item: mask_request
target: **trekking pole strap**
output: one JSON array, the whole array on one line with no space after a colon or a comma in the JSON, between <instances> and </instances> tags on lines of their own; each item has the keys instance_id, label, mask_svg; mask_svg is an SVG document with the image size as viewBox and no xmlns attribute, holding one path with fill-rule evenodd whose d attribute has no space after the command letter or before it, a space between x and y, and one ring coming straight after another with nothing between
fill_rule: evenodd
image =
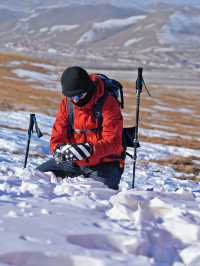
<instances>
[{"instance_id":1,"label":"trekking pole strap","mask_svg":"<svg viewBox=\"0 0 200 266\"><path fill-rule=\"evenodd\" d=\"M42 137L43 135L41 131L38 126L35 114L34 113L33 119L33 123L35 126L35 130L37 134L38 138Z\"/></svg>"}]
</instances>

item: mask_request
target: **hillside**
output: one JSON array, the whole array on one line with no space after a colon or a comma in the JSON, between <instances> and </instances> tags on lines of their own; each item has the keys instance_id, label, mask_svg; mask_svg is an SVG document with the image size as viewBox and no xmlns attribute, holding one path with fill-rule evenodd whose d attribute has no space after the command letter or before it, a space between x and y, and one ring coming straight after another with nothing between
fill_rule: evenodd
<instances>
[{"instance_id":1,"label":"hillside","mask_svg":"<svg viewBox=\"0 0 200 266\"><path fill-rule=\"evenodd\" d=\"M149 98L145 92L142 96L140 129L139 131L141 140L150 143L183 147L198 150L200 145L199 132L200 121L199 123L200 112L199 108L200 94L198 90L190 87L186 88L163 87L151 84L150 89L153 97ZM0 54L0 111L20 111L42 113L49 115L55 115L56 110L61 97L59 79L64 68L53 64L47 61L38 61L31 58L14 54ZM180 178L194 178L199 175L198 165L195 161L195 157L190 156L186 158L179 156L172 155L163 160L160 158L151 158L162 165L172 165L175 169L185 173ZM125 125L133 125L135 120L135 105L134 82L126 81L122 79L124 85L125 95L125 108L124 113ZM132 72L136 79L137 73Z\"/></svg>"},{"instance_id":2,"label":"hillside","mask_svg":"<svg viewBox=\"0 0 200 266\"><path fill-rule=\"evenodd\" d=\"M199 8L193 5L160 4L153 5L151 9L132 7L122 7L116 6L106 3L95 5L90 3L82 5L71 5L65 6L61 5L53 6L49 5L43 6L36 5L34 9L23 11L0 8L0 19L1 23L0 28L0 49L10 51L19 51L27 54L45 58L52 58L61 62L81 63L88 67L92 67L132 69L137 65L141 65L153 69L161 69L178 70L187 69L199 71L200 65L198 60L199 56L199 41L200 15Z\"/></svg>"}]
</instances>

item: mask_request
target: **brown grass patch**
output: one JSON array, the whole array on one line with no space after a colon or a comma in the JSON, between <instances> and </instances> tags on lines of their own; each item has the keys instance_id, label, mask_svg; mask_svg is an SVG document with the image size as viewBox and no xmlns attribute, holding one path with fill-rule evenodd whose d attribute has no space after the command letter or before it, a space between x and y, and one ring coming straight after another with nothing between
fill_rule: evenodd
<instances>
[{"instance_id":1,"label":"brown grass patch","mask_svg":"<svg viewBox=\"0 0 200 266\"><path fill-rule=\"evenodd\" d=\"M31 58L19 55L11 54L0 54L0 65L4 64L0 68L0 110L21 110L31 112L39 112L43 113L48 114L52 113L52 110L56 110L57 104L61 98L61 93L53 91L36 89L32 87L33 84L31 84L22 79L19 78L12 72L13 68L8 66L9 63L13 61L21 61L43 63L48 63L45 61L41 61L31 60ZM29 65L27 63L22 66L26 69L37 71L44 73L47 71L42 68ZM35 82L33 83L41 86L41 84Z\"/></svg>"},{"instance_id":2,"label":"brown grass patch","mask_svg":"<svg viewBox=\"0 0 200 266\"><path fill-rule=\"evenodd\" d=\"M141 94L140 117L140 121L139 126L148 129L155 129L162 130L168 132L173 132L182 135L191 136L191 138L199 137L200 125L200 91L188 88L188 90L184 89L179 89L163 88L151 86L150 90L151 90L152 97L148 97L147 93L145 91ZM125 124L128 125L134 124L135 118L135 112L136 100L134 92L135 92L135 89L130 89L132 84L128 82L124 82L124 85L128 88L124 90L127 95L125 102L125 112L132 115L125 119ZM158 126L163 126L170 127L170 129L162 129ZM199 142L196 142L198 146L199 148Z\"/></svg>"},{"instance_id":3,"label":"brown grass patch","mask_svg":"<svg viewBox=\"0 0 200 266\"><path fill-rule=\"evenodd\" d=\"M17 53L0 53L0 63L3 64L3 63L5 64L12 61L17 61L21 62L26 61L32 63L32 62L39 63L47 63L48 65L48 61L46 60L34 59L33 57L29 57L26 55L21 54Z\"/></svg>"},{"instance_id":4,"label":"brown grass patch","mask_svg":"<svg viewBox=\"0 0 200 266\"><path fill-rule=\"evenodd\" d=\"M200 182L200 175L199 177L200 171L200 164L195 163L195 161L199 161L200 163L200 159L196 157L192 156L190 157L173 157L165 159L159 160L151 160L151 162L155 162L160 164L161 165L169 165L173 167L176 171L187 174L184 176L178 177L181 179L189 179L198 182Z\"/></svg>"},{"instance_id":5,"label":"brown grass patch","mask_svg":"<svg viewBox=\"0 0 200 266\"><path fill-rule=\"evenodd\" d=\"M200 141L199 141L195 139L184 139L180 137L167 139L160 137L153 137L141 136L140 140L147 142L160 144L169 145L173 146L182 147L186 148L199 150L200 145Z\"/></svg>"}]
</instances>

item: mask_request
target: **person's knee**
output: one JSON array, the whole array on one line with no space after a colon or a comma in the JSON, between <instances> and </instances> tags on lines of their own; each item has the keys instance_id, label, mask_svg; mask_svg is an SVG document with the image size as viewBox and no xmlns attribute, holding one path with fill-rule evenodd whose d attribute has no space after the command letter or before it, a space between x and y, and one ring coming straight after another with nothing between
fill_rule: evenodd
<instances>
[{"instance_id":1,"label":"person's knee","mask_svg":"<svg viewBox=\"0 0 200 266\"><path fill-rule=\"evenodd\" d=\"M121 177L122 176L117 174L115 175L110 177L105 180L105 184L110 188L114 190L118 190L119 189L119 185Z\"/></svg>"},{"instance_id":2,"label":"person's knee","mask_svg":"<svg viewBox=\"0 0 200 266\"><path fill-rule=\"evenodd\" d=\"M114 164L109 166L113 166L109 168L111 169L107 169L105 176L106 177L105 180L105 184L110 188L114 190L118 190L119 189L119 185L123 171L122 170L119 166L118 164Z\"/></svg>"}]
</instances>

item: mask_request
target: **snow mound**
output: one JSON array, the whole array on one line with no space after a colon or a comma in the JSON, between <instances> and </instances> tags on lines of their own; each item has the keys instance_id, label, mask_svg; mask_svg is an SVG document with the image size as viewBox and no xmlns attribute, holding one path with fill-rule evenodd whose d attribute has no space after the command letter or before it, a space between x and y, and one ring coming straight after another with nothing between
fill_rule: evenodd
<instances>
[{"instance_id":1,"label":"snow mound","mask_svg":"<svg viewBox=\"0 0 200 266\"><path fill-rule=\"evenodd\" d=\"M0 121L0 232L1 236L0 257L0 265L15 265L19 266L38 265L48 266L53 265L59 266L63 265L104 266L114 265L119 266L169 266L198 265L200 257L199 249L200 237L200 184L188 180L182 181L174 178L177 174L174 170L166 166L161 167L155 163L141 163L140 159L163 158L172 154L180 154L184 156L194 155L200 158L200 151L156 144L142 143L138 156L136 176L136 186L134 190L129 189L132 178L132 160L127 158L125 169L120 186L120 192L109 189L102 183L82 176L64 179L58 178L52 173L42 173L34 169L39 165L50 158L48 149L49 141L49 133L51 129L53 118L41 114L37 115L38 125L48 133L41 139L32 136L27 169L23 169L24 154L27 138L27 134L24 129L28 128L29 115L25 112L0 112Z\"/></svg>"},{"instance_id":2,"label":"snow mound","mask_svg":"<svg viewBox=\"0 0 200 266\"><path fill-rule=\"evenodd\" d=\"M181 256L184 262L193 261L199 257L199 252L193 253L191 252L197 249L200 235L199 220L200 216L198 214L199 205L197 201L192 211L189 206L194 203L195 197L190 193L185 193L181 194L175 193L166 193L166 194L150 192L143 192L145 193L129 191L129 192L120 193L112 197L111 200L113 207L106 212L107 216L113 220L117 221L122 227L132 229L132 241L135 237L138 241L132 242L130 247L134 250L134 254L146 256L149 254L153 257L157 265L172 265L175 261L179 261L181 260L179 252L182 250ZM185 249L185 245L193 243L190 249L191 253L188 259L186 254L189 252L189 248Z\"/></svg>"},{"instance_id":3,"label":"snow mound","mask_svg":"<svg viewBox=\"0 0 200 266\"><path fill-rule=\"evenodd\" d=\"M76 178L69 178L64 180L58 179L51 173L42 173L29 169L20 172L18 177L14 177L10 180L1 178L0 195L0 202L4 206L1 210L0 229L2 239L6 239L1 246L0 263L19 265L34 265L34 261L38 261L38 265L55 265L56 260L58 265L62 265L64 258L71 265L99 265L139 265L143 266L156 265L190 265L186 263L195 263L199 260L200 222L200 195L189 192L165 192L124 190L120 192L113 191L105 187L102 183L90 179L86 179L81 176Z\"/></svg>"}]
</instances>

